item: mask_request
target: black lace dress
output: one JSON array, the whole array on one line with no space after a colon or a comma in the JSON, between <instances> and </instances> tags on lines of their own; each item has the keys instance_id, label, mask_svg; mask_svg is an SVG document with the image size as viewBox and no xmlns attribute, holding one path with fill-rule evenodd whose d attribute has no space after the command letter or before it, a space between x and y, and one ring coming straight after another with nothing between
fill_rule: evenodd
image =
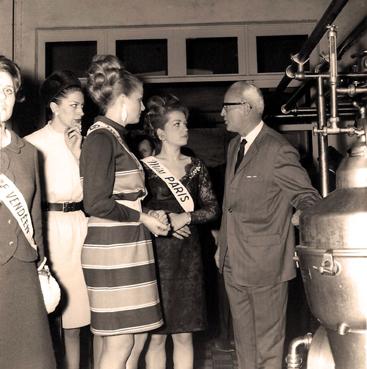
<instances>
[{"instance_id":1,"label":"black lace dress","mask_svg":"<svg viewBox=\"0 0 367 369\"><path fill-rule=\"evenodd\" d=\"M191 214L190 236L182 240L176 238L172 236L158 237L154 239L156 261L160 291L161 303L165 325L152 333L165 334L200 331L206 329L206 310L201 247L199 241L198 225L213 220L218 216L219 210L217 201L213 192L208 172L202 161L196 158L192 158L192 162L186 168L186 173L180 180L190 193L194 201L195 209ZM146 182L149 194L146 201L146 208L157 210L161 209L167 212L180 213L184 211L179 204L165 183L145 165L146 173Z\"/></svg>"}]
</instances>

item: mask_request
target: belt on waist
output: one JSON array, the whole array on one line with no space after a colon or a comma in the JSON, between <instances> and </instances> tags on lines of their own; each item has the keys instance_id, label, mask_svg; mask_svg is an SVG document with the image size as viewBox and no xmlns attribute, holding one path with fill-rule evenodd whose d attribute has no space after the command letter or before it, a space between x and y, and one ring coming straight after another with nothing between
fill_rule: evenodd
<instances>
[{"instance_id":1,"label":"belt on waist","mask_svg":"<svg viewBox=\"0 0 367 369\"><path fill-rule=\"evenodd\" d=\"M78 202L74 202L54 203L44 203L42 208L46 211L52 211L71 212L81 210L83 210L83 205L82 201Z\"/></svg>"}]
</instances>

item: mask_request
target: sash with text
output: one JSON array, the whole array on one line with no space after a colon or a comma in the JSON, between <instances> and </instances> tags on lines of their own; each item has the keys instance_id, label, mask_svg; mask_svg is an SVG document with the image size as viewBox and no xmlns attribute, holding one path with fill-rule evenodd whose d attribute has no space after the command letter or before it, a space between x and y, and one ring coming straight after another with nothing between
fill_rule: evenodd
<instances>
[{"instance_id":1,"label":"sash with text","mask_svg":"<svg viewBox=\"0 0 367 369\"><path fill-rule=\"evenodd\" d=\"M28 208L27 204L22 194L15 184L4 174L0 174L0 201L4 203L17 221L19 225L30 245L37 251L37 247L33 238L34 232L31 217Z\"/></svg>"},{"instance_id":2,"label":"sash with text","mask_svg":"<svg viewBox=\"0 0 367 369\"><path fill-rule=\"evenodd\" d=\"M192 198L189 192L183 184L156 158L152 156L150 156L141 160L157 175L164 181L178 202L185 212L192 212L194 209L194 203Z\"/></svg>"}]
</instances>

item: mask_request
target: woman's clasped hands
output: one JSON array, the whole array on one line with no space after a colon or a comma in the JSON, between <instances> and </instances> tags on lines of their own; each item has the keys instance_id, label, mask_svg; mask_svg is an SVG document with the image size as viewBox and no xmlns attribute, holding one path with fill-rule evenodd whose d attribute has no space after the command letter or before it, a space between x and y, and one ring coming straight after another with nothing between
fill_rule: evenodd
<instances>
[{"instance_id":1,"label":"woman's clasped hands","mask_svg":"<svg viewBox=\"0 0 367 369\"><path fill-rule=\"evenodd\" d=\"M173 236L179 239L183 239L187 237L191 234L188 224L190 220L190 216L186 213L177 214L175 213L171 213L167 215L164 210L149 210L148 215L155 218L168 227L167 231L163 234L156 232L151 232L156 236L161 235L166 236L171 229Z\"/></svg>"},{"instance_id":2,"label":"woman's clasped hands","mask_svg":"<svg viewBox=\"0 0 367 369\"><path fill-rule=\"evenodd\" d=\"M171 234L175 237L179 239L183 239L189 236L190 236L191 232L189 227L188 226L188 225L191 221L191 217L189 213L169 213L169 218L173 233Z\"/></svg>"},{"instance_id":3,"label":"woman's clasped hands","mask_svg":"<svg viewBox=\"0 0 367 369\"><path fill-rule=\"evenodd\" d=\"M167 216L163 210L150 210L147 214L145 213L141 213L140 218L140 220L149 230L152 233L156 236L166 236L170 230L170 226L169 221Z\"/></svg>"}]
</instances>

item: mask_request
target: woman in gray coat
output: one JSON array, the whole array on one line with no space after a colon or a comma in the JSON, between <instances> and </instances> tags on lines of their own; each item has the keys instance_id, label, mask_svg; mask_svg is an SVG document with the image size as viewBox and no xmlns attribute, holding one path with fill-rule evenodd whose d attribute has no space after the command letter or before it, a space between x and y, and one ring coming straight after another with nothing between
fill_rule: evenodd
<instances>
[{"instance_id":1,"label":"woman in gray coat","mask_svg":"<svg viewBox=\"0 0 367 369\"><path fill-rule=\"evenodd\" d=\"M0 55L0 191L7 187L6 183L16 187L23 196L31 217L34 231L33 237L38 249L31 246L14 216L9 209L16 201L6 202L5 197L0 197L0 229L0 369L56 369L46 310L44 304L38 277L37 268L44 258L44 251L43 247L40 190L37 153L36 149L7 128L7 122L11 117L17 93L21 83L20 71L17 65L5 57ZM8 197L13 196L12 191Z\"/></svg>"}]
</instances>

